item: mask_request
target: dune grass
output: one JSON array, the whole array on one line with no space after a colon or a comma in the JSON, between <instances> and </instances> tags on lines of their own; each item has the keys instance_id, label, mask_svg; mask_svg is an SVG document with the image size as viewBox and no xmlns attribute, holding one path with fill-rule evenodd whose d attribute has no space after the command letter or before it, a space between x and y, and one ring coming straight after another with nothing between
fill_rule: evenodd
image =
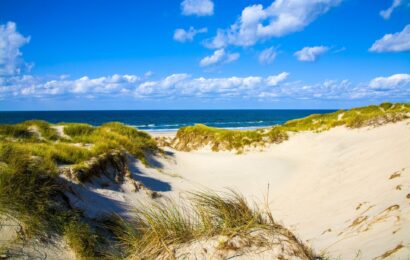
<instances>
[{"instance_id":1,"label":"dune grass","mask_svg":"<svg viewBox=\"0 0 410 260\"><path fill-rule=\"evenodd\" d=\"M122 247L127 251L123 258L136 259L173 258L173 251L184 244L223 235L228 237L241 236L246 237L257 230L281 234L286 236L290 240L300 245L303 256L310 259L314 259L314 253L302 244L288 230L274 222L269 210L263 211L255 207L251 207L240 194L232 191L222 194L207 191L190 193L187 204L173 201L157 202L137 211L137 216L131 221L120 220L114 231Z\"/></svg>"},{"instance_id":2,"label":"dune grass","mask_svg":"<svg viewBox=\"0 0 410 260\"><path fill-rule=\"evenodd\" d=\"M53 177L54 172L50 172L40 159L34 161L30 157L30 153L25 150L6 144L0 144L0 214L12 217L19 220L22 224L24 234L30 237L41 233L42 231L56 228L56 224L50 216L53 206L53 202L52 197L58 193L59 188Z\"/></svg>"},{"instance_id":3,"label":"dune grass","mask_svg":"<svg viewBox=\"0 0 410 260\"><path fill-rule=\"evenodd\" d=\"M6 137L13 138L25 138L23 139L31 138L33 137L33 133L29 131L29 127L25 125L20 124L10 125L6 124L4 125L0 125L0 136L4 138Z\"/></svg>"},{"instance_id":4,"label":"dune grass","mask_svg":"<svg viewBox=\"0 0 410 260\"><path fill-rule=\"evenodd\" d=\"M410 117L410 104L406 103L383 103L378 106L374 105L346 110L340 110L332 113L322 114L313 114L301 119L290 120L279 126L275 126L263 129L250 130L244 131L215 128L199 124L192 126L184 127L178 130L173 146L178 150L185 151L195 150L209 145L213 151L228 150L235 150L240 153L247 147L256 146L261 146L271 143L279 143L288 139L288 132L312 131L317 132L325 131L338 126L345 126L351 128L358 128L368 126L376 126L391 122L396 122Z\"/></svg>"},{"instance_id":5,"label":"dune grass","mask_svg":"<svg viewBox=\"0 0 410 260\"><path fill-rule=\"evenodd\" d=\"M234 150L241 152L246 146L256 146L265 144L266 142L275 143L279 143L288 138L287 133L279 126L272 127L271 129L265 130L260 129L256 130L252 130L242 131L225 129L209 127L201 124L198 124L193 126L189 126L179 129L176 136L177 143L176 141L175 147L179 150L188 151L197 149L204 146L209 145L213 151L228 150Z\"/></svg>"},{"instance_id":6,"label":"dune grass","mask_svg":"<svg viewBox=\"0 0 410 260\"><path fill-rule=\"evenodd\" d=\"M45 241L54 236L64 237L72 249L76 252L78 257L87 259L97 256L101 250L97 248L101 243L98 232L84 220L80 213L69 206L64 194L66 188L60 178L61 166L80 167L87 166L89 171L97 171L101 168L90 169L89 161L108 160L116 167L120 164L116 164L121 159L121 165L126 165L126 151L145 161L145 155L159 151L154 140L145 133L119 123L109 123L99 127L73 124L64 125L65 132L70 138L61 137L53 126L43 121L29 121L18 124L12 125L0 125L0 215L15 219L21 226L21 238L25 239L40 238ZM86 177L78 180L87 181Z\"/></svg>"},{"instance_id":7,"label":"dune grass","mask_svg":"<svg viewBox=\"0 0 410 260\"><path fill-rule=\"evenodd\" d=\"M52 128L50 124L45 121L39 120L29 120L31 121L26 121L22 123L22 124L32 128L34 131L38 131L39 134L41 138L44 138L45 140L49 140L53 141L58 139L59 137L57 132L56 129Z\"/></svg>"},{"instance_id":8,"label":"dune grass","mask_svg":"<svg viewBox=\"0 0 410 260\"><path fill-rule=\"evenodd\" d=\"M99 247L100 241L102 239L95 231L91 229L89 225L83 222L76 220L71 220L64 225L63 235L71 249L75 252L77 257L81 259L93 259L98 256L97 248Z\"/></svg>"},{"instance_id":9,"label":"dune grass","mask_svg":"<svg viewBox=\"0 0 410 260\"><path fill-rule=\"evenodd\" d=\"M74 123L63 123L61 124L65 127L64 128L63 130L65 134L71 137L87 136L91 135L95 128L92 126L88 124Z\"/></svg>"},{"instance_id":10,"label":"dune grass","mask_svg":"<svg viewBox=\"0 0 410 260\"><path fill-rule=\"evenodd\" d=\"M366 126L375 126L391 122L399 121L409 117L408 113L410 113L410 104L402 103L383 103L378 106L376 105L372 105L364 107L355 108L348 110L340 110L332 113L324 114L314 114L304 118L300 119L291 120L282 125L287 131L314 131L319 132L328 130L334 127L344 125L350 128L358 128Z\"/></svg>"}]
</instances>

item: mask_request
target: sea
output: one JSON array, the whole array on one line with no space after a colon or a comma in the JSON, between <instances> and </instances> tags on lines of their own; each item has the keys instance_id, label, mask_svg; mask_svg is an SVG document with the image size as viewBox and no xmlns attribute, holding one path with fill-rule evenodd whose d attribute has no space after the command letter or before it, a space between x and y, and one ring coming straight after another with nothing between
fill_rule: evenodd
<instances>
[{"instance_id":1,"label":"sea","mask_svg":"<svg viewBox=\"0 0 410 260\"><path fill-rule=\"evenodd\" d=\"M97 111L0 111L0 124L12 124L22 122L28 120L44 120L53 123L70 122L90 124L96 126L109 122L116 121L142 130L154 132L172 132L182 127L197 124L203 124L214 127L233 129L251 129L282 124L288 120L305 117L311 114L320 114L332 112L336 110L122 110L103 111L99 110Z\"/></svg>"}]
</instances>

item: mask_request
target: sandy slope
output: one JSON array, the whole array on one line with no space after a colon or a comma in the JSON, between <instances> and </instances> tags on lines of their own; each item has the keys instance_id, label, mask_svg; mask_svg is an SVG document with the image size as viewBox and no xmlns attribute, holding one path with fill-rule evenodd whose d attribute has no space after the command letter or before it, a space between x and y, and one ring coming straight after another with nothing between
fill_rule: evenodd
<instances>
[{"instance_id":1,"label":"sandy slope","mask_svg":"<svg viewBox=\"0 0 410 260\"><path fill-rule=\"evenodd\" d=\"M147 175L170 186L162 192L179 195L180 191L202 188L222 189L226 187L234 188L249 197L262 203L269 187L270 206L277 218L293 231L319 251L326 251L332 257L368 259L389 255L395 259L407 259L410 254L410 120L374 128L355 129L337 128L321 133L301 133L291 136L290 140L278 145L273 145L262 152L254 151L242 155L226 152L215 153L208 151L187 152L169 151L171 155L158 160L163 174L151 172ZM175 174L180 177L169 176Z\"/></svg>"}]
</instances>

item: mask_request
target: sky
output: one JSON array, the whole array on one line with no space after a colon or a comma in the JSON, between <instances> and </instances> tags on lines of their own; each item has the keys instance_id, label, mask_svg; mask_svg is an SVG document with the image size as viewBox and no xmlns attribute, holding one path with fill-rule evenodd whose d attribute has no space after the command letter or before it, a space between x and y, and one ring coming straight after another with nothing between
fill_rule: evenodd
<instances>
[{"instance_id":1,"label":"sky","mask_svg":"<svg viewBox=\"0 0 410 260\"><path fill-rule=\"evenodd\" d=\"M0 0L0 110L89 110L132 109L260 109L345 108L385 102L410 102L410 0L404 0L156 0L129 1L125 0Z\"/></svg>"}]
</instances>

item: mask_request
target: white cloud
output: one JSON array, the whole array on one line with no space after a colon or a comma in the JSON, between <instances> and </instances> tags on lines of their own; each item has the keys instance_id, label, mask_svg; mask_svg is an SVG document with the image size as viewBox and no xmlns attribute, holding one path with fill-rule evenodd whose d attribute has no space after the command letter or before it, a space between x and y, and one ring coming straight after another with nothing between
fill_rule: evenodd
<instances>
[{"instance_id":1,"label":"white cloud","mask_svg":"<svg viewBox=\"0 0 410 260\"><path fill-rule=\"evenodd\" d=\"M206 46L212 48L223 48L229 45L248 46L254 45L259 41L265 40L274 37L279 37L302 30L319 16L325 13L331 8L338 5L343 0L311 0L307 1L297 0L275 0L271 5L265 8L260 4L249 6L243 9L242 13L238 20L226 30L218 29L217 34Z\"/></svg>"},{"instance_id":2,"label":"white cloud","mask_svg":"<svg viewBox=\"0 0 410 260\"><path fill-rule=\"evenodd\" d=\"M115 74L111 76L92 78L86 76L72 80L65 76L51 79L26 75L22 76L11 76L3 78L0 78L0 86L3 90L0 93L0 97L9 96L31 95L37 97L61 95L85 95L89 94L104 95L118 95L129 92L129 91L137 86L137 83L141 81L141 78L135 75L121 75Z\"/></svg>"},{"instance_id":3,"label":"white cloud","mask_svg":"<svg viewBox=\"0 0 410 260\"><path fill-rule=\"evenodd\" d=\"M409 51L410 49L410 24L409 24L400 32L399 32L392 34L387 34L385 35L374 43L369 50L373 52L396 52Z\"/></svg>"},{"instance_id":4,"label":"white cloud","mask_svg":"<svg viewBox=\"0 0 410 260\"><path fill-rule=\"evenodd\" d=\"M399 0L393 0L393 3L392 4L388 9L380 11L380 15L385 19L389 19L394 9L398 7L401 3L403 1Z\"/></svg>"},{"instance_id":5,"label":"white cloud","mask_svg":"<svg viewBox=\"0 0 410 260\"><path fill-rule=\"evenodd\" d=\"M409 86L410 88L410 74L395 74L388 77L377 77L371 80L369 84L369 86L373 89L381 89L379 90L394 89L403 86Z\"/></svg>"},{"instance_id":6,"label":"white cloud","mask_svg":"<svg viewBox=\"0 0 410 260\"><path fill-rule=\"evenodd\" d=\"M136 88L134 93L137 98L150 98L170 96L185 97L254 97L258 96L260 92L270 90L272 86L277 86L287 78L288 73L284 72L279 74L266 77L253 76L243 77L211 78L200 77L196 78L192 78L185 74L174 74L158 81L152 82L145 82L141 84ZM181 80L174 81L170 84L165 84L170 77L177 77ZM166 85L166 90L162 87Z\"/></svg>"},{"instance_id":7,"label":"white cloud","mask_svg":"<svg viewBox=\"0 0 410 260\"><path fill-rule=\"evenodd\" d=\"M318 56L319 56L325 53L329 50L329 48L325 46L315 46L311 47L305 47L302 49L294 53L294 54L297 58L299 61L303 61L312 62L316 60Z\"/></svg>"},{"instance_id":8,"label":"white cloud","mask_svg":"<svg viewBox=\"0 0 410 260\"><path fill-rule=\"evenodd\" d=\"M210 0L183 0L181 4L182 14L185 15L209 16L213 15L214 11L214 3Z\"/></svg>"},{"instance_id":9,"label":"white cloud","mask_svg":"<svg viewBox=\"0 0 410 260\"><path fill-rule=\"evenodd\" d=\"M176 41L182 42L182 43L190 41L194 41L193 40L195 36L196 35L200 33L205 33L207 32L207 28L196 29L193 27L191 27L187 30L185 30L180 28L175 30L173 38Z\"/></svg>"},{"instance_id":10,"label":"white cloud","mask_svg":"<svg viewBox=\"0 0 410 260\"><path fill-rule=\"evenodd\" d=\"M21 67L24 63L21 58L22 53L20 51L21 47L29 42L30 37L25 37L19 33L16 29L16 24L13 22L9 22L4 25L0 25L0 75L14 75L20 73Z\"/></svg>"},{"instance_id":11,"label":"white cloud","mask_svg":"<svg viewBox=\"0 0 410 260\"><path fill-rule=\"evenodd\" d=\"M240 54L238 53L228 53L223 49L218 49L220 50L215 50L213 54L209 56L204 57L200 62L200 66L204 67L207 66L218 64L224 64L232 62L237 60L238 58L239 60Z\"/></svg>"},{"instance_id":12,"label":"white cloud","mask_svg":"<svg viewBox=\"0 0 410 260\"><path fill-rule=\"evenodd\" d=\"M283 72L277 75L272 76L268 76L266 79L266 84L269 86L276 86L281 82L285 80L289 75L289 73L285 72Z\"/></svg>"},{"instance_id":13,"label":"white cloud","mask_svg":"<svg viewBox=\"0 0 410 260\"><path fill-rule=\"evenodd\" d=\"M274 47L269 47L271 48L264 49L259 55L259 62L263 64L268 64L272 63L275 59L277 55L276 50Z\"/></svg>"},{"instance_id":14,"label":"white cloud","mask_svg":"<svg viewBox=\"0 0 410 260\"><path fill-rule=\"evenodd\" d=\"M110 98L131 97L148 100L153 99L157 100L170 99L196 98L203 101L221 98L226 99L251 99L258 100L262 99L329 100L377 99L381 101L392 99L398 99L405 100L410 98L410 74L397 74L386 77L378 77L363 83L354 84L348 80L326 80L312 84L307 84L302 81L289 81L287 71L278 74L265 76L225 77L208 78L204 77L193 77L184 73L174 74L155 80L148 80L135 75L121 75L115 74L110 76L91 78L86 76L76 79L72 79L65 77L45 78L27 75L19 76L0 77L0 99L46 98L63 98L69 100L75 98L93 98L106 97Z\"/></svg>"}]
</instances>

